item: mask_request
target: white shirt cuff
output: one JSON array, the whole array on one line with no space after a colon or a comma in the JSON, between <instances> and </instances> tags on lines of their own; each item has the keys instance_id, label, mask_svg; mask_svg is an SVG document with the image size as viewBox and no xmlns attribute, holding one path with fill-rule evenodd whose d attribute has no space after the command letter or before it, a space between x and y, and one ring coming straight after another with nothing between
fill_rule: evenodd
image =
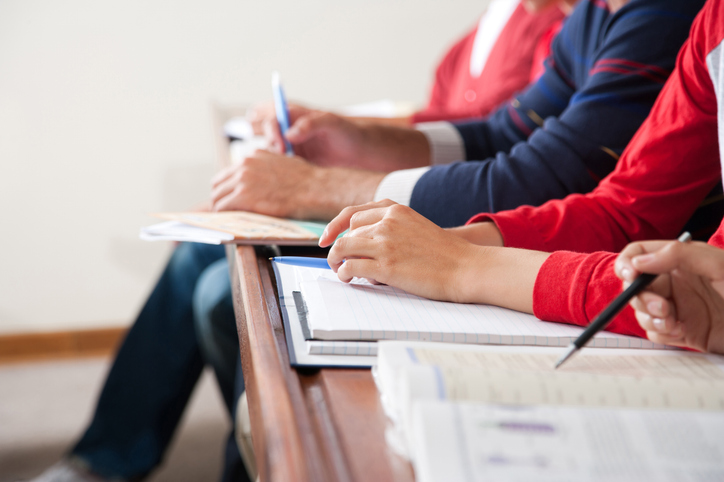
<instances>
[{"instance_id":1,"label":"white shirt cuff","mask_svg":"<svg viewBox=\"0 0 724 482\"><path fill-rule=\"evenodd\" d=\"M430 146L431 154L431 165L449 164L456 161L462 161L466 160L464 142L458 130L450 122L429 122L425 123L416 124L415 128L426 136Z\"/></svg>"},{"instance_id":2,"label":"white shirt cuff","mask_svg":"<svg viewBox=\"0 0 724 482\"><path fill-rule=\"evenodd\" d=\"M378 186L375 193L374 201L389 199L405 206L409 206L412 193L416 184L420 177L428 171L431 167L422 167L420 168L402 170L393 172L385 176Z\"/></svg>"}]
</instances>

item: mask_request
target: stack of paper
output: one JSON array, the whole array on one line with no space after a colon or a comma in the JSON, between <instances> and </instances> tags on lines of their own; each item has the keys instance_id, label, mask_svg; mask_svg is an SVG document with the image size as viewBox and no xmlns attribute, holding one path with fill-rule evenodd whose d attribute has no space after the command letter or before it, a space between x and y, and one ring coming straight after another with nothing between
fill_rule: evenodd
<instances>
[{"instance_id":1,"label":"stack of paper","mask_svg":"<svg viewBox=\"0 0 724 482\"><path fill-rule=\"evenodd\" d=\"M587 349L556 372L552 367L560 352L551 348L453 345L412 342L381 342L376 377L382 402L393 423L387 435L391 445L412 459L418 481L489 480L503 481L544 480L724 480L724 442L719 435L724 427L724 358L677 351Z\"/></svg>"}]
</instances>

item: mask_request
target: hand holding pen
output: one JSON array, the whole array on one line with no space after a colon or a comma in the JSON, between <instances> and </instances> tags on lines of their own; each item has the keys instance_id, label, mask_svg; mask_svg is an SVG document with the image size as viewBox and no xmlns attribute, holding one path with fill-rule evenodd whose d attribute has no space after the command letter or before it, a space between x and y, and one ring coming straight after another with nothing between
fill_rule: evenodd
<instances>
[{"instance_id":1,"label":"hand holding pen","mask_svg":"<svg viewBox=\"0 0 724 482\"><path fill-rule=\"evenodd\" d=\"M654 342L717 353L724 353L724 250L701 242L679 243L671 241L648 241L629 244L619 256L615 266L616 274L627 284L640 272L654 273L660 275L650 286L631 301L639 324L647 333L647 337Z\"/></svg>"},{"instance_id":2,"label":"hand holding pen","mask_svg":"<svg viewBox=\"0 0 724 482\"><path fill-rule=\"evenodd\" d=\"M627 267L620 256L616 264L617 269L621 264L620 271L627 276L619 276L630 284L626 287L624 291L611 302L589 325L584 331L568 348L555 365L555 369L559 367L575 353L580 349L584 347L593 336L600 331L606 328L614 318L630 301L636 297L652 283L657 277L659 273L651 272L643 272L643 266L639 272L634 265L628 265ZM675 243L682 244L687 242L691 239L691 235L686 231L676 241L667 243Z\"/></svg>"}]
</instances>

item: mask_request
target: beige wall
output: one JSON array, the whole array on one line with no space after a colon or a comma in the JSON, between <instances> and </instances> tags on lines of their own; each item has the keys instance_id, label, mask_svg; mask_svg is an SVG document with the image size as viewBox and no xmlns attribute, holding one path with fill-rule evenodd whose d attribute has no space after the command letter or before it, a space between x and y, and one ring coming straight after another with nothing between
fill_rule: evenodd
<instances>
[{"instance_id":1,"label":"beige wall","mask_svg":"<svg viewBox=\"0 0 724 482\"><path fill-rule=\"evenodd\" d=\"M451 40L474 24L487 1L371 0L360 2L332 0L278 1L166 1L154 0L96 1L0 0L0 203L3 213L0 230L0 333L55 330L130 324L168 256L170 245L141 242L137 237L138 228L153 221L145 213L161 210L183 210L206 197L214 157L208 102L245 102L268 99L270 71L280 70L289 98L330 106L387 98L421 103L426 96L432 67Z\"/></svg>"}]
</instances>

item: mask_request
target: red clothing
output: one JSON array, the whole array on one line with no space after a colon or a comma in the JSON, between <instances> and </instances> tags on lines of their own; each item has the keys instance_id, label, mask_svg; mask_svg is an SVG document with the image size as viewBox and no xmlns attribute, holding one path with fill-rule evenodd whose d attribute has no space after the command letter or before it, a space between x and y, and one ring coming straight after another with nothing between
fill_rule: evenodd
<instances>
[{"instance_id":1,"label":"red clothing","mask_svg":"<svg viewBox=\"0 0 724 482\"><path fill-rule=\"evenodd\" d=\"M710 72L706 62L708 57L717 70L724 56L714 63L712 55L721 55L724 35L724 0L709 0L693 24L690 37L680 52L675 69L649 116L623 154L617 168L592 192L586 195L572 195L562 200L551 201L537 208L525 206L512 211L475 216L470 222L493 220L501 231L506 246L554 252L539 270L533 296L534 313L541 319L586 325L621 291L621 283L612 270L617 255L610 252L620 250L630 241L649 239L671 239L677 235L684 224L722 175L717 130L717 100L721 109L724 104L720 97L724 87L720 72ZM632 309L628 306L608 328L612 331L643 336L643 331L634 318ZM724 248L724 226L720 225L709 244Z\"/></svg>"},{"instance_id":2,"label":"red clothing","mask_svg":"<svg viewBox=\"0 0 724 482\"><path fill-rule=\"evenodd\" d=\"M437 68L434 83L429 102L426 108L412 116L413 122L422 122L442 120L450 120L484 116L530 83L534 55L540 39L558 22L564 18L564 14L557 8L551 8L539 14L529 14L520 3L504 27L490 52L482 72L479 77L472 77L469 68L477 27L455 44L447 53ZM553 34L547 37L548 44L553 40ZM546 48L550 52L550 44Z\"/></svg>"},{"instance_id":3,"label":"red clothing","mask_svg":"<svg viewBox=\"0 0 724 482\"><path fill-rule=\"evenodd\" d=\"M541 37L534 51L529 79L530 83L535 82L545 71L545 60L551 55L552 49L552 44L553 40L563 27L564 19L561 19L552 25Z\"/></svg>"}]
</instances>

